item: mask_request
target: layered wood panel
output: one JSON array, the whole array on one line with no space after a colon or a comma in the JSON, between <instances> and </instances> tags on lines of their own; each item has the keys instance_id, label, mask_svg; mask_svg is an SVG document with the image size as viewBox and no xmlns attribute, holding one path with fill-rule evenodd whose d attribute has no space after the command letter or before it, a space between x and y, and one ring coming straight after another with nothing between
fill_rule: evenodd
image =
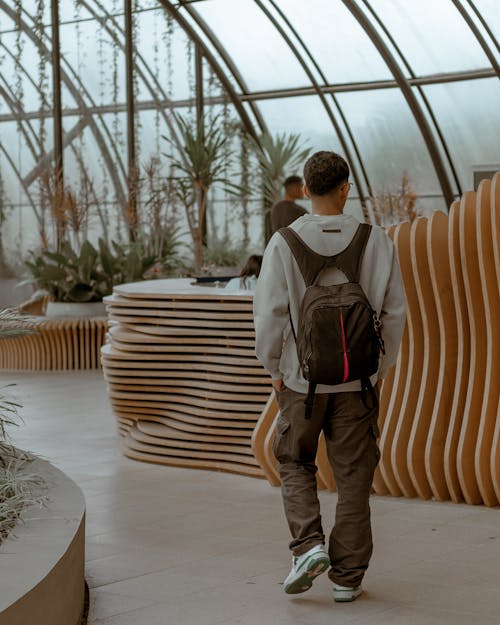
<instances>
[{"instance_id":1,"label":"layered wood panel","mask_svg":"<svg viewBox=\"0 0 500 625\"><path fill-rule=\"evenodd\" d=\"M163 280L119 286L107 301L110 322L109 343L102 348L102 364L113 410L124 438L124 453L134 459L177 466L228 471L259 477L267 475L252 451L252 434L269 398L270 377L256 359L251 294L191 285L188 280Z\"/></svg>"},{"instance_id":2,"label":"layered wood panel","mask_svg":"<svg viewBox=\"0 0 500 625\"><path fill-rule=\"evenodd\" d=\"M497 506L500 502L500 292L500 172L490 181L483 181L476 193L469 192L451 206L449 215L437 212L429 219L420 219L391 228L388 234L393 239L398 253L407 302L407 321L397 363L384 382L380 402L381 460L374 482L375 493L386 494ZM264 457L271 483L280 481L273 469L271 429L274 420L267 414L259 422L253 437L263 448L256 448L257 457ZM322 451L317 456L318 472L329 489L335 488L325 455Z\"/></svg>"},{"instance_id":3,"label":"layered wood panel","mask_svg":"<svg viewBox=\"0 0 500 625\"><path fill-rule=\"evenodd\" d=\"M42 319L35 334L9 338L0 339L0 369L35 370L72 370L95 369L100 368L100 351L105 339L108 323L106 318L89 318L85 319L65 318Z\"/></svg>"}]
</instances>

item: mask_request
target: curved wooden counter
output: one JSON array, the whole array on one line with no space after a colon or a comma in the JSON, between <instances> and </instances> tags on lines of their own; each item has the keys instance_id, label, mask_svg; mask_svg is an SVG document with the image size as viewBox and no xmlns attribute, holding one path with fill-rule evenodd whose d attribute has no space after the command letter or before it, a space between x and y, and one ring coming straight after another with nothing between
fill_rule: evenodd
<instances>
[{"instance_id":1,"label":"curved wooden counter","mask_svg":"<svg viewBox=\"0 0 500 625\"><path fill-rule=\"evenodd\" d=\"M261 477L265 474L252 452L251 442L253 430L269 398L270 378L255 357L252 305L252 295L245 291L227 291L222 288L192 285L190 279L149 281L116 287L113 296L106 299L110 322L109 343L102 348L102 364L114 413L124 440L125 454L135 459L172 465L228 471Z\"/></svg>"}]
</instances>

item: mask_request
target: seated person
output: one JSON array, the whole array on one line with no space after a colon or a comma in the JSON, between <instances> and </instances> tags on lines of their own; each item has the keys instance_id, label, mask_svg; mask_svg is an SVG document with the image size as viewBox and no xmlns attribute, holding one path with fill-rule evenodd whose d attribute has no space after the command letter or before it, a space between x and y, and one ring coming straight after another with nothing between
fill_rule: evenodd
<instances>
[{"instance_id":1,"label":"seated person","mask_svg":"<svg viewBox=\"0 0 500 625\"><path fill-rule=\"evenodd\" d=\"M245 265L241 271L239 276L231 279L226 285L225 289L236 290L251 290L255 289L262 262L262 255L251 255L247 260Z\"/></svg>"},{"instance_id":2,"label":"seated person","mask_svg":"<svg viewBox=\"0 0 500 625\"><path fill-rule=\"evenodd\" d=\"M285 195L284 199L275 203L271 209L271 229L273 234L281 228L289 225L298 218L308 213L305 209L293 201L304 198L303 185L303 181L301 177L297 176L290 176L284 181Z\"/></svg>"}]
</instances>

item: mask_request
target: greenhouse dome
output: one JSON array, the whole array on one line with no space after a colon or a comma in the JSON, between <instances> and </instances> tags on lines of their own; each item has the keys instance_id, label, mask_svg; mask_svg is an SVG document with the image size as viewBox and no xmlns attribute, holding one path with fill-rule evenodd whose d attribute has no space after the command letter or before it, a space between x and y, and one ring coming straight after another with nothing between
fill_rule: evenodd
<instances>
[{"instance_id":1,"label":"greenhouse dome","mask_svg":"<svg viewBox=\"0 0 500 625\"><path fill-rule=\"evenodd\" d=\"M43 238L54 162L60 163L65 186L100 210L100 220L114 222L129 200L131 166L140 172L152 164L158 178L169 176L168 154L180 148L179 117L215 119L233 138L226 146L230 179L252 189L241 201L214 187L208 218L209 229L227 232L253 246L261 247L261 205L259 175L244 145L247 137L296 135L309 150L329 149L344 154L351 167L353 187L346 209L360 216L367 199L400 188L403 175L418 198L420 211L447 210L454 199L474 185L474 177L499 167L500 103L499 31L500 5L496 0L334 0L262 0L139 0L130 2L87 0L66 0L51 4L48 0L0 1L1 88L0 99L0 163L4 246L13 253L37 246L37 229ZM136 193L138 203L148 201L144 191Z\"/></svg>"},{"instance_id":2,"label":"greenhouse dome","mask_svg":"<svg viewBox=\"0 0 500 625\"><path fill-rule=\"evenodd\" d=\"M500 471L500 0L0 0L0 625L499 625Z\"/></svg>"}]
</instances>

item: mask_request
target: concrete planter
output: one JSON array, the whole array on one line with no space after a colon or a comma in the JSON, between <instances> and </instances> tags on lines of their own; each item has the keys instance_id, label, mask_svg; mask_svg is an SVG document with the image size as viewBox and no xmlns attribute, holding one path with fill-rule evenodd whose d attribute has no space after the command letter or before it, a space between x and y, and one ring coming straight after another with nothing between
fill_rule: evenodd
<instances>
[{"instance_id":1,"label":"concrete planter","mask_svg":"<svg viewBox=\"0 0 500 625\"><path fill-rule=\"evenodd\" d=\"M78 303L56 302L48 302L47 305L45 316L49 318L81 318L102 317L106 317L106 305L102 302Z\"/></svg>"},{"instance_id":2,"label":"concrete planter","mask_svg":"<svg viewBox=\"0 0 500 625\"><path fill-rule=\"evenodd\" d=\"M78 625L83 610L85 589L84 576L85 506L83 495L79 487L63 473L45 461L36 459L30 467L30 471L42 476L48 485L48 502L45 508L29 507L22 515L24 523L18 524L0 547L0 576L1 582L0 605L0 625Z\"/></svg>"}]
</instances>

